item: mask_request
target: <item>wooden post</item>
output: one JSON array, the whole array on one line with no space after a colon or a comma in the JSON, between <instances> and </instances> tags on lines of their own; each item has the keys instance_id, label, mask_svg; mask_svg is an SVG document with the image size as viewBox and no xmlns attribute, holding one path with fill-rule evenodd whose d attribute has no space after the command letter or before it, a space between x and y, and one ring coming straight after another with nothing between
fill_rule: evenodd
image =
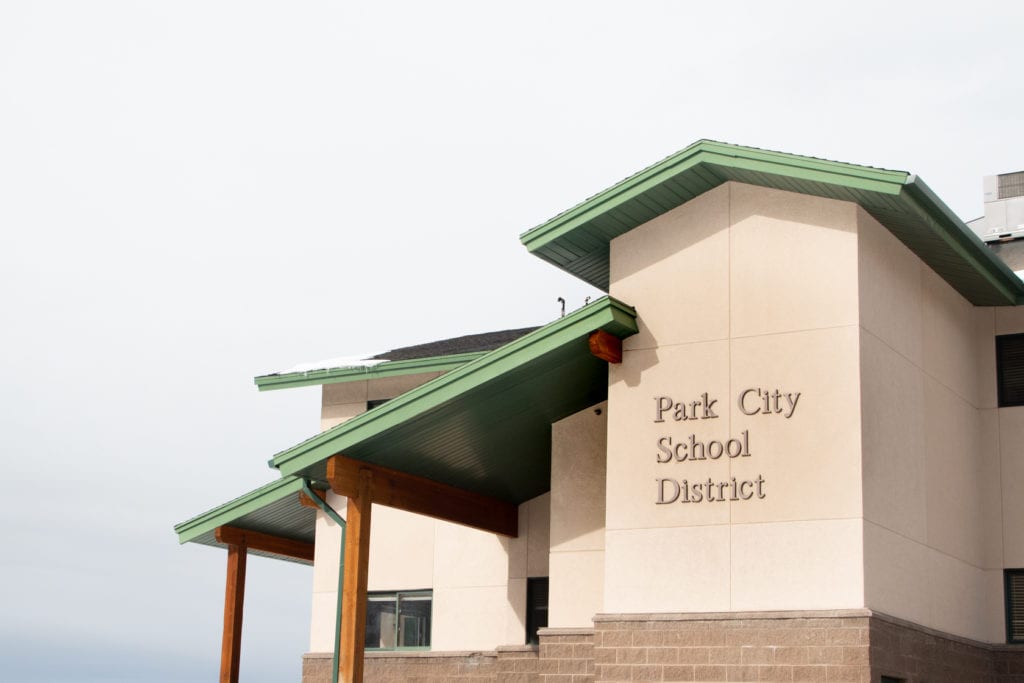
<instances>
[{"instance_id":1,"label":"wooden post","mask_svg":"<svg viewBox=\"0 0 1024 683\"><path fill-rule=\"evenodd\" d=\"M348 497L346 513L345 564L343 591L340 656L340 683L362 683L364 666L369 548L373 489L373 473L368 469L363 469L359 471L355 494Z\"/></svg>"},{"instance_id":2,"label":"wooden post","mask_svg":"<svg viewBox=\"0 0 1024 683\"><path fill-rule=\"evenodd\" d=\"M238 683L239 679L240 654L247 548L245 544L233 544L228 546L226 588L220 676L220 683Z\"/></svg>"}]
</instances>

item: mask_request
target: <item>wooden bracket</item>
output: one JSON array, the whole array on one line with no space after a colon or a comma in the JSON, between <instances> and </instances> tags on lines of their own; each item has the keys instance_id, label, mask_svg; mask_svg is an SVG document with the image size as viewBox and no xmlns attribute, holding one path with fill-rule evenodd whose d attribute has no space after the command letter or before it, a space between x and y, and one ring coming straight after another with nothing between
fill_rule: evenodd
<instances>
[{"instance_id":1,"label":"wooden bracket","mask_svg":"<svg viewBox=\"0 0 1024 683\"><path fill-rule=\"evenodd\" d=\"M299 492L298 495L299 502L302 506L319 510L321 509L319 505L312 500L305 492ZM326 501L326 492L314 489L314 493L322 500Z\"/></svg>"},{"instance_id":2,"label":"wooden bracket","mask_svg":"<svg viewBox=\"0 0 1024 683\"><path fill-rule=\"evenodd\" d=\"M622 360L622 340L614 335L602 330L598 330L590 334L588 341L591 354L610 363L619 364Z\"/></svg>"}]
</instances>

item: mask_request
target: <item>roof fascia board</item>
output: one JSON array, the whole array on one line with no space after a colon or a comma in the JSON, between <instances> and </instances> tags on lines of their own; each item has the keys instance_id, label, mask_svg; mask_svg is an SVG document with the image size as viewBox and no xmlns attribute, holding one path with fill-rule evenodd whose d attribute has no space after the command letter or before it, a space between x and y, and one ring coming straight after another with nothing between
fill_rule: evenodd
<instances>
[{"instance_id":1,"label":"roof fascia board","mask_svg":"<svg viewBox=\"0 0 1024 683\"><path fill-rule=\"evenodd\" d=\"M616 184L545 222L521 234L520 241L532 253L549 242L569 232L580 225L604 213L615 205L660 184L671 177L693 166L696 153L695 147L701 143L696 143Z\"/></svg>"},{"instance_id":2,"label":"roof fascia board","mask_svg":"<svg viewBox=\"0 0 1024 683\"><path fill-rule=\"evenodd\" d=\"M270 462L271 466L279 468L283 475L292 475L335 454L344 453L346 448L383 433L396 426L415 418L460 395L488 383L522 364L573 341L597 329L603 329L621 338L637 332L636 313L631 307L610 297L605 296L570 314L484 355L476 360L424 384L372 410L359 415L274 456Z\"/></svg>"},{"instance_id":3,"label":"roof fascia board","mask_svg":"<svg viewBox=\"0 0 1024 683\"><path fill-rule=\"evenodd\" d=\"M229 525L234 521L265 506L302 491L302 479L298 477L284 477L252 491L175 526L174 530L178 535L180 544L190 542L222 525Z\"/></svg>"},{"instance_id":4,"label":"roof fascia board","mask_svg":"<svg viewBox=\"0 0 1024 683\"><path fill-rule=\"evenodd\" d=\"M259 390L263 391L347 382L371 380L404 375L447 371L457 368L482 356L485 352L468 352L464 353L396 361L386 361L371 367L360 367L338 368L255 377L254 381Z\"/></svg>"},{"instance_id":5,"label":"roof fascia board","mask_svg":"<svg viewBox=\"0 0 1024 683\"><path fill-rule=\"evenodd\" d=\"M934 232L1005 298L1007 305L1018 305L1024 302L1024 282L997 256L983 242L934 192L926 183L917 176L910 175L905 186L908 197L913 203L915 209Z\"/></svg>"},{"instance_id":6,"label":"roof fascia board","mask_svg":"<svg viewBox=\"0 0 1024 683\"><path fill-rule=\"evenodd\" d=\"M762 158L752 155L733 155L709 151L701 154L701 161L716 166L754 171L809 181L841 186L853 189L892 195L898 195L901 187L908 175L904 172L868 168L834 162L827 162L830 166L806 163L803 158L797 157L798 163L786 158ZM881 172L888 176L880 176Z\"/></svg>"}]
</instances>

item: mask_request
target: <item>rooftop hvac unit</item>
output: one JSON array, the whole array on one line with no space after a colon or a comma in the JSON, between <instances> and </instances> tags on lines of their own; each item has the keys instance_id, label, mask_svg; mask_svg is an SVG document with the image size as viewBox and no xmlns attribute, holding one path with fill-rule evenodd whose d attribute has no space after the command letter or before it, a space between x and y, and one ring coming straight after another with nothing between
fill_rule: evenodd
<instances>
[{"instance_id":1,"label":"rooftop hvac unit","mask_svg":"<svg viewBox=\"0 0 1024 683\"><path fill-rule=\"evenodd\" d=\"M984 242L991 242L1024 238L1024 171L984 177L983 182L983 191L985 216L967 223Z\"/></svg>"}]
</instances>

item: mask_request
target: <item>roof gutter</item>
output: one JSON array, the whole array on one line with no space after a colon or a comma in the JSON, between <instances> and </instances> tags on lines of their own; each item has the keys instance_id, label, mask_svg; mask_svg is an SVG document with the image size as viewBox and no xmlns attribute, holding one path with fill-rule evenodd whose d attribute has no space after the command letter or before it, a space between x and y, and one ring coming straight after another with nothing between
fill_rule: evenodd
<instances>
[{"instance_id":1,"label":"roof gutter","mask_svg":"<svg viewBox=\"0 0 1024 683\"><path fill-rule=\"evenodd\" d=\"M335 635L332 662L332 683L338 683L340 663L339 659L343 594L346 521L332 508L326 502L325 498L321 498L312 488L308 478L302 478L302 490L320 510L340 526L341 534L338 577Z\"/></svg>"}]
</instances>

